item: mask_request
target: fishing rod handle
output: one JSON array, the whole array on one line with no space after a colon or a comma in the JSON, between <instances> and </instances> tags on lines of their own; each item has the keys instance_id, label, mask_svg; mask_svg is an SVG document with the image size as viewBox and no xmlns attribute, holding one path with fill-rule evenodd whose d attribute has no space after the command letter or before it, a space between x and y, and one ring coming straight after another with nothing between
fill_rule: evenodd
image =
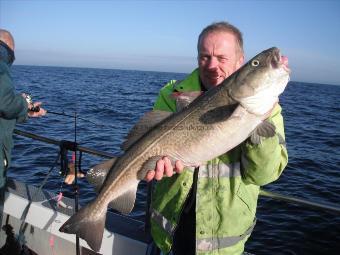
<instances>
[{"instance_id":1,"label":"fishing rod handle","mask_svg":"<svg viewBox=\"0 0 340 255\"><path fill-rule=\"evenodd\" d=\"M32 97L30 94L26 93L24 93L24 96L28 104L28 105L32 105L32 106L29 110L29 111L34 112L39 112L40 110L40 106L34 106L33 102Z\"/></svg>"},{"instance_id":2,"label":"fishing rod handle","mask_svg":"<svg viewBox=\"0 0 340 255\"><path fill-rule=\"evenodd\" d=\"M28 110L31 112L39 112L40 110L40 106L34 106L30 109Z\"/></svg>"}]
</instances>

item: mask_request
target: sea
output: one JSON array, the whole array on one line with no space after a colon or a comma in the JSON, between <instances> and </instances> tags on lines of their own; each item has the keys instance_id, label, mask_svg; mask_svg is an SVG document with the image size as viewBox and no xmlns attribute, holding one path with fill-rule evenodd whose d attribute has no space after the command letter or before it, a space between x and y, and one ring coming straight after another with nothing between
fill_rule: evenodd
<instances>
[{"instance_id":1,"label":"sea","mask_svg":"<svg viewBox=\"0 0 340 255\"><path fill-rule=\"evenodd\" d=\"M30 93L34 101L41 101L47 111L64 114L68 116L49 113L41 118L33 118L25 123L17 125L17 129L58 140L76 141L82 146L116 155L122 155L120 146L128 132L142 115L151 109L161 87L172 79L181 80L188 74L144 71L59 67L15 66L11 69L16 91ZM289 154L289 163L280 178L275 182L265 186L266 190L319 203L327 203L340 207L340 86L290 81L285 91L280 97L280 103L283 109L287 147ZM256 227L246 245L246 251L260 255L286 255L290 254L309 255L319 254L340 255L340 214L328 211L315 209L264 197L259 198ZM72 197L74 193L72 187L65 185L59 173L60 167L54 164L59 152L59 147L14 134L15 146L13 152L13 162L7 176L31 185L40 186L48 172L52 170L44 188L56 194L61 191L66 196ZM139 220L144 220L146 201L146 183L141 181L138 190L136 206L130 216ZM79 181L80 205L86 204L97 195L84 178ZM102 162L105 158L82 154L82 168L85 172L92 166ZM76 124L74 116L77 116Z\"/></svg>"}]
</instances>

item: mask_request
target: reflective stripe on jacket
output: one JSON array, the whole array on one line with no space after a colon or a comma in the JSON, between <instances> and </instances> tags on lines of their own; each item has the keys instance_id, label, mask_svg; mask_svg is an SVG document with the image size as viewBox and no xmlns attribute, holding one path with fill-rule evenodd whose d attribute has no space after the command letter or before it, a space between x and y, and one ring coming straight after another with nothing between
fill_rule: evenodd
<instances>
[{"instance_id":1,"label":"reflective stripe on jacket","mask_svg":"<svg viewBox=\"0 0 340 255\"><path fill-rule=\"evenodd\" d=\"M245 243L255 225L255 214L260 186L276 180L282 172L288 161L288 157L284 142L284 137L283 119L281 113L281 108L278 104L273 111L270 121L276 126L277 136L265 139L258 145L254 145L244 142L229 152L207 162L199 168L196 198L196 254L242 254ZM157 182L153 195L151 207L151 233L156 244L165 254L171 250L173 233L176 229L182 211L193 182L193 169L185 168L184 172ZM176 112L176 102L171 96L172 92L201 91L198 70L194 70L186 79L180 82L172 81L163 87L153 109Z\"/></svg>"}]
</instances>

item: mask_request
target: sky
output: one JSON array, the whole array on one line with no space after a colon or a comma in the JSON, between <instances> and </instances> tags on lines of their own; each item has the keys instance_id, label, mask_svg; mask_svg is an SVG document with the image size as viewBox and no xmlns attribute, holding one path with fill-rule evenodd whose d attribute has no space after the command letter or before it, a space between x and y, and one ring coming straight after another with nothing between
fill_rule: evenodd
<instances>
[{"instance_id":1,"label":"sky","mask_svg":"<svg viewBox=\"0 0 340 255\"><path fill-rule=\"evenodd\" d=\"M340 85L340 0L279 0L197 1L193 0L171 1L159 1L71 0L0 0L0 27L8 30L13 34L16 44L16 65L60 66L159 71L189 73L197 66L197 37L204 27L216 21L227 21L238 27L243 33L246 59L250 59L258 53L273 46L280 48L283 55L287 56L292 73L291 80L296 81Z\"/></svg>"}]
</instances>

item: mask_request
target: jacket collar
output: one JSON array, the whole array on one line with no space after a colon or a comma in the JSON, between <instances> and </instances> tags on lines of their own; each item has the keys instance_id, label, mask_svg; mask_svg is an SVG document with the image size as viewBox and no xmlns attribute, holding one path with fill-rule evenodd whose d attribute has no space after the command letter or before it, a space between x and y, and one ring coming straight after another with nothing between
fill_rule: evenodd
<instances>
[{"instance_id":1,"label":"jacket collar","mask_svg":"<svg viewBox=\"0 0 340 255\"><path fill-rule=\"evenodd\" d=\"M179 92L194 91L201 91L201 84L199 76L199 71L197 67L190 75L189 75L183 80L174 84L174 90Z\"/></svg>"}]
</instances>

